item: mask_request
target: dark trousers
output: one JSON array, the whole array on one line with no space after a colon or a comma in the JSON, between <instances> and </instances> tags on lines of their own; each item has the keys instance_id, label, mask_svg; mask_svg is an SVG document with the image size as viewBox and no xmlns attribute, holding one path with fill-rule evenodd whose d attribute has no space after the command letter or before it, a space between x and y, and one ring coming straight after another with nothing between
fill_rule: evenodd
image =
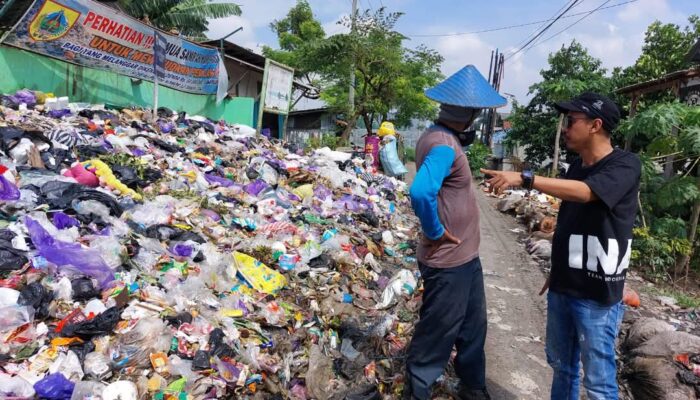
<instances>
[{"instance_id":1,"label":"dark trousers","mask_svg":"<svg viewBox=\"0 0 700 400\"><path fill-rule=\"evenodd\" d=\"M457 350L455 369L463 387L476 390L485 388L485 354L484 349L487 327L487 316L482 267L478 257L459 267L444 269L432 268L419 264L424 286L423 301L418 322L408 351L406 370L407 382L410 386L413 397L421 400L430 398L431 387L444 370L455 345Z\"/></svg>"}]
</instances>

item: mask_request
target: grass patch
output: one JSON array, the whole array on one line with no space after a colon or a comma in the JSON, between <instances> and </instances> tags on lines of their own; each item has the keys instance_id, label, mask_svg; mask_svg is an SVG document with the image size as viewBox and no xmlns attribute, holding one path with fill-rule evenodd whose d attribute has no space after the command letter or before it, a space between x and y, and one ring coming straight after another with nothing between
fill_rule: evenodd
<instances>
[{"instance_id":1,"label":"grass patch","mask_svg":"<svg viewBox=\"0 0 700 400\"><path fill-rule=\"evenodd\" d=\"M680 290L669 288L644 287L643 291L644 291L650 294L666 296L674 298L679 306L685 308L700 308L700 298L693 294L684 292Z\"/></svg>"}]
</instances>

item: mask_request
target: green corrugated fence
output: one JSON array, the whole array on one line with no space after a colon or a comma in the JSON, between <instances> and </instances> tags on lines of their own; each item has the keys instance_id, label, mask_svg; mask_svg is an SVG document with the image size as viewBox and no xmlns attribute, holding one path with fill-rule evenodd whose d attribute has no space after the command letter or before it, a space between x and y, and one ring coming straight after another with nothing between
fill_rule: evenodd
<instances>
[{"instance_id":1,"label":"green corrugated fence","mask_svg":"<svg viewBox=\"0 0 700 400\"><path fill-rule=\"evenodd\" d=\"M100 104L108 104L125 107L132 106L152 107L153 97L153 82L138 81L126 76L72 64L11 47L0 45L0 93L10 93L23 88L53 93L57 96L68 96L71 102L86 102ZM185 111L191 115L202 115L215 120L223 119L230 123L244 124L250 126L254 126L254 98L243 98L225 99L217 106L214 96L191 94L160 86L159 91L159 105L178 111Z\"/></svg>"}]
</instances>

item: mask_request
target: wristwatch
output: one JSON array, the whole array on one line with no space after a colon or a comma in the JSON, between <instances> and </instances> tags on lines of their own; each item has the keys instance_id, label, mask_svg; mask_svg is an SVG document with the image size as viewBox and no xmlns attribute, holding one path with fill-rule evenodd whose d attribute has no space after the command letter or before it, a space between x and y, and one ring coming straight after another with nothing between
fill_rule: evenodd
<instances>
[{"instance_id":1,"label":"wristwatch","mask_svg":"<svg viewBox=\"0 0 700 400\"><path fill-rule=\"evenodd\" d=\"M527 170L522 171L521 175L522 181L522 187L528 190L532 190L533 189L534 181L535 176L532 170L527 169Z\"/></svg>"}]
</instances>

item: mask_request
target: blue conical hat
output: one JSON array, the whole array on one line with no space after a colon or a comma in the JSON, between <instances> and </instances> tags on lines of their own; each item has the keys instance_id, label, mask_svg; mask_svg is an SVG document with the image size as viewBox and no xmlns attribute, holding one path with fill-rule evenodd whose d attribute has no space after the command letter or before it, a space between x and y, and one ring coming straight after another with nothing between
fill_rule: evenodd
<instances>
[{"instance_id":1,"label":"blue conical hat","mask_svg":"<svg viewBox=\"0 0 700 400\"><path fill-rule=\"evenodd\" d=\"M502 97L496 91L473 65L468 65L463 68L436 86L425 91L425 95L429 98L439 103L468 108L491 108L505 106L507 102L506 98Z\"/></svg>"}]
</instances>

